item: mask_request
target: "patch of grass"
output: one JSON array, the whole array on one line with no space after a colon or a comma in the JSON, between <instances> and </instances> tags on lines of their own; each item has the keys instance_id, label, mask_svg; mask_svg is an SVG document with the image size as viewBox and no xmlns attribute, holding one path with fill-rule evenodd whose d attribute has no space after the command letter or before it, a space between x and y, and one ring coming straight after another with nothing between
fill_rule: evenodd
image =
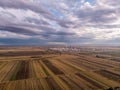
<instances>
[{"instance_id":1,"label":"patch of grass","mask_svg":"<svg viewBox=\"0 0 120 90\"><path fill-rule=\"evenodd\" d=\"M50 75L46 69L41 65L44 71L47 76L51 76Z\"/></svg>"},{"instance_id":2,"label":"patch of grass","mask_svg":"<svg viewBox=\"0 0 120 90\"><path fill-rule=\"evenodd\" d=\"M11 77L10 80L11 81L16 79L17 72L18 72L21 64L22 63L18 64L18 66L17 66L15 71Z\"/></svg>"}]
</instances>

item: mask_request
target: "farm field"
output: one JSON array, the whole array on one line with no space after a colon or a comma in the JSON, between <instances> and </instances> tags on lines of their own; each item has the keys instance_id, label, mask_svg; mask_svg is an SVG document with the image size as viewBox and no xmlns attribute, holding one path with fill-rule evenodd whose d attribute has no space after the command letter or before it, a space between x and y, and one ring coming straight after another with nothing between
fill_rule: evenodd
<instances>
[{"instance_id":1,"label":"farm field","mask_svg":"<svg viewBox=\"0 0 120 90\"><path fill-rule=\"evenodd\" d=\"M112 60L106 59L98 58L94 56L79 54L69 54L67 53L61 54L49 51L37 49L32 50L24 50L20 51L16 49L14 50L10 49L12 50L1 50L0 53L0 90L109 90L109 88L116 88L120 87L120 62Z\"/></svg>"}]
</instances>

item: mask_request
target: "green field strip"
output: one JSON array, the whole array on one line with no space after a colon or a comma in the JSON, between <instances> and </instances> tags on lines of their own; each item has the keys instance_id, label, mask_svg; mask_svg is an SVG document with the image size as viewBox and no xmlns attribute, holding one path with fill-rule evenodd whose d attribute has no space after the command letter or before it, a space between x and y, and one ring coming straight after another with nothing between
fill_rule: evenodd
<instances>
[{"instance_id":1,"label":"green field strip","mask_svg":"<svg viewBox=\"0 0 120 90\"><path fill-rule=\"evenodd\" d=\"M13 74L10 79L10 81L12 81L16 79L16 76L20 68L21 64L21 63L20 61L17 65L17 66Z\"/></svg>"},{"instance_id":2,"label":"green field strip","mask_svg":"<svg viewBox=\"0 0 120 90\"><path fill-rule=\"evenodd\" d=\"M43 70L47 76L50 76L49 72L47 71L45 67L40 63L42 62L39 62Z\"/></svg>"},{"instance_id":3,"label":"green field strip","mask_svg":"<svg viewBox=\"0 0 120 90\"><path fill-rule=\"evenodd\" d=\"M17 62L11 62L13 65L12 66L3 79L3 81L10 81L11 79L11 77L17 65Z\"/></svg>"}]
</instances>

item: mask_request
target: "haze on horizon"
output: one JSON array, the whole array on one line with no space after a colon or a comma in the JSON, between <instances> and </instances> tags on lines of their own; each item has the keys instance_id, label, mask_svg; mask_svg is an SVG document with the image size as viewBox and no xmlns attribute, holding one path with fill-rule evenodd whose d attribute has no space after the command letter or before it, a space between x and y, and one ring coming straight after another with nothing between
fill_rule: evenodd
<instances>
[{"instance_id":1,"label":"haze on horizon","mask_svg":"<svg viewBox=\"0 0 120 90\"><path fill-rule=\"evenodd\" d=\"M0 45L54 45L100 45L120 45L120 0L0 0Z\"/></svg>"}]
</instances>

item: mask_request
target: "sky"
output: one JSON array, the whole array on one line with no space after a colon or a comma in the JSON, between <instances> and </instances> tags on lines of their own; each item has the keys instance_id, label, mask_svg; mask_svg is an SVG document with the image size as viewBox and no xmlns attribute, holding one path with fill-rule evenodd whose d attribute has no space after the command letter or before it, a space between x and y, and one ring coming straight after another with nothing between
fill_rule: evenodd
<instances>
[{"instance_id":1,"label":"sky","mask_svg":"<svg viewBox=\"0 0 120 90\"><path fill-rule=\"evenodd\" d=\"M0 0L0 45L120 45L120 0Z\"/></svg>"}]
</instances>

